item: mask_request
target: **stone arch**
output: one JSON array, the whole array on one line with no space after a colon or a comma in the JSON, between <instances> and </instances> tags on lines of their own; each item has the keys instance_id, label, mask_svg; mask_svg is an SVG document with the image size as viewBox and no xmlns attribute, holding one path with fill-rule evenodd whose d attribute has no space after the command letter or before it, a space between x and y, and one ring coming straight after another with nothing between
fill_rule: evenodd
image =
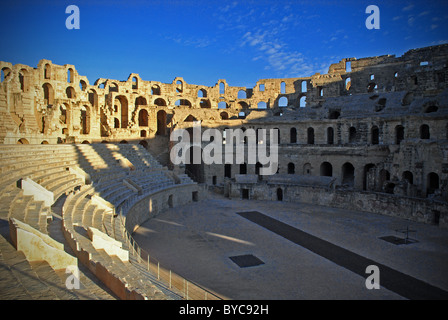
<instances>
[{"instance_id":1,"label":"stone arch","mask_svg":"<svg viewBox=\"0 0 448 320\"><path fill-rule=\"evenodd\" d=\"M75 91L75 89L73 87L69 86L66 89L66 94L67 98L71 99L76 98Z\"/></svg>"},{"instance_id":2,"label":"stone arch","mask_svg":"<svg viewBox=\"0 0 448 320\"><path fill-rule=\"evenodd\" d=\"M167 106L167 105L166 101L162 98L157 98L154 100L154 104L160 106Z\"/></svg>"},{"instance_id":3,"label":"stone arch","mask_svg":"<svg viewBox=\"0 0 448 320\"><path fill-rule=\"evenodd\" d=\"M52 86L48 83L44 83L42 86L44 95L44 104L47 105L52 105L54 102L54 91Z\"/></svg>"},{"instance_id":4,"label":"stone arch","mask_svg":"<svg viewBox=\"0 0 448 320\"><path fill-rule=\"evenodd\" d=\"M278 187L276 191L277 201L283 201L283 192L282 188Z\"/></svg>"},{"instance_id":5,"label":"stone arch","mask_svg":"<svg viewBox=\"0 0 448 320\"><path fill-rule=\"evenodd\" d=\"M220 114L221 120L228 120L229 118L229 116L227 112L221 112Z\"/></svg>"},{"instance_id":6,"label":"stone arch","mask_svg":"<svg viewBox=\"0 0 448 320\"><path fill-rule=\"evenodd\" d=\"M140 127L147 127L148 125L148 111L145 109L141 109L138 114L138 123Z\"/></svg>"},{"instance_id":7,"label":"stone arch","mask_svg":"<svg viewBox=\"0 0 448 320\"><path fill-rule=\"evenodd\" d=\"M82 105L80 109L80 116L81 134L89 134L90 132L90 128L91 112L90 107L86 105Z\"/></svg>"},{"instance_id":8,"label":"stone arch","mask_svg":"<svg viewBox=\"0 0 448 320\"><path fill-rule=\"evenodd\" d=\"M281 107L287 107L288 103L288 101L287 97L283 97L285 96L281 97L280 98L278 102L278 106Z\"/></svg>"},{"instance_id":9,"label":"stone arch","mask_svg":"<svg viewBox=\"0 0 448 320\"><path fill-rule=\"evenodd\" d=\"M288 168L287 166L288 174L295 174L295 167L294 163L290 162L289 164L288 162Z\"/></svg>"},{"instance_id":10,"label":"stone arch","mask_svg":"<svg viewBox=\"0 0 448 320\"><path fill-rule=\"evenodd\" d=\"M314 135L314 128L310 127L307 130L307 144L314 144L315 140Z\"/></svg>"},{"instance_id":11,"label":"stone arch","mask_svg":"<svg viewBox=\"0 0 448 320\"><path fill-rule=\"evenodd\" d=\"M350 162L346 162L342 167L342 184L350 187L354 187L355 171L354 167Z\"/></svg>"},{"instance_id":12,"label":"stone arch","mask_svg":"<svg viewBox=\"0 0 448 320\"><path fill-rule=\"evenodd\" d=\"M200 98L206 98L207 96L207 91L203 88L199 89L198 92L197 97Z\"/></svg>"},{"instance_id":13,"label":"stone arch","mask_svg":"<svg viewBox=\"0 0 448 320\"><path fill-rule=\"evenodd\" d=\"M320 166L320 176L327 176L332 177L333 173L333 169L331 163L327 162L323 162Z\"/></svg>"},{"instance_id":14,"label":"stone arch","mask_svg":"<svg viewBox=\"0 0 448 320\"><path fill-rule=\"evenodd\" d=\"M428 125L426 124L424 124L420 126L420 139L430 139L430 129Z\"/></svg>"},{"instance_id":15,"label":"stone arch","mask_svg":"<svg viewBox=\"0 0 448 320\"><path fill-rule=\"evenodd\" d=\"M117 108L116 107L117 111L120 115L121 128L127 128L129 119L129 113L128 102L126 97L122 95L120 95L115 97L114 104Z\"/></svg>"},{"instance_id":16,"label":"stone arch","mask_svg":"<svg viewBox=\"0 0 448 320\"><path fill-rule=\"evenodd\" d=\"M18 140L17 143L18 144L29 144L29 141L27 139L23 138L22 138Z\"/></svg>"},{"instance_id":17,"label":"stone arch","mask_svg":"<svg viewBox=\"0 0 448 320\"><path fill-rule=\"evenodd\" d=\"M167 115L165 111L163 110L159 110L157 113L157 130L156 134L159 135L165 136L166 135L167 127L166 120L167 122Z\"/></svg>"},{"instance_id":18,"label":"stone arch","mask_svg":"<svg viewBox=\"0 0 448 320\"><path fill-rule=\"evenodd\" d=\"M51 79L51 68L50 64L46 63L48 64L45 64L44 69L44 79Z\"/></svg>"}]
</instances>

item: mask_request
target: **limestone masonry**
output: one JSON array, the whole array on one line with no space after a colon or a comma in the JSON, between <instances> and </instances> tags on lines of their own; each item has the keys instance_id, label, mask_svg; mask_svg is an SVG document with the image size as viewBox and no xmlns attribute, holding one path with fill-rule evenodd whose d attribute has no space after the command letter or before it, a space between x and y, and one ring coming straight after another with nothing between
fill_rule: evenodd
<instances>
[{"instance_id":1,"label":"limestone masonry","mask_svg":"<svg viewBox=\"0 0 448 320\"><path fill-rule=\"evenodd\" d=\"M178 174L186 173L198 183L232 198L298 201L399 216L414 220L446 226L448 222L447 198L448 193L448 44L411 50L399 57L392 55L363 58L347 58L331 65L327 74L315 74L308 77L258 80L252 88L232 86L222 78L212 87L190 84L178 76L170 83L143 80L137 73L131 73L126 81L99 78L93 83L78 73L74 65L56 65L43 58L35 68L21 64L1 62L0 107L0 142L4 144L73 144L116 143L141 144L162 164ZM178 128L192 129L193 121L201 121L202 131L208 128L279 129L279 170L274 176L260 176L258 164L191 164L175 166L169 162L170 132Z\"/></svg>"}]
</instances>

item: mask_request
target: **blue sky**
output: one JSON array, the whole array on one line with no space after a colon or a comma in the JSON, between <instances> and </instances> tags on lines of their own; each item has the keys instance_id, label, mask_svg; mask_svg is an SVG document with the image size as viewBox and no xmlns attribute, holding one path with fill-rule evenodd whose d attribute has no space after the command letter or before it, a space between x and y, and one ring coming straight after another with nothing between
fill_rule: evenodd
<instances>
[{"instance_id":1,"label":"blue sky","mask_svg":"<svg viewBox=\"0 0 448 320\"><path fill-rule=\"evenodd\" d=\"M130 73L138 73L142 79L171 83L176 76L183 77L187 83L213 86L220 79L226 79L229 85L253 87L258 79L310 76L317 72L326 73L330 64L347 57L358 58L388 54L399 56L410 49L448 43L448 1L358 1L344 0L336 1L260 0L256 1L172 0L136 1L106 0L76 1L25 1L17 0L0 3L0 60L36 67L40 59L48 59L59 65L73 64L81 75L86 75L92 85L100 77L126 81ZM68 15L64 9L71 4L78 5L80 12L80 30L69 30L64 26ZM364 12L369 4L377 5L380 10L380 30L368 30L365 26L365 21L369 15Z\"/></svg>"}]
</instances>

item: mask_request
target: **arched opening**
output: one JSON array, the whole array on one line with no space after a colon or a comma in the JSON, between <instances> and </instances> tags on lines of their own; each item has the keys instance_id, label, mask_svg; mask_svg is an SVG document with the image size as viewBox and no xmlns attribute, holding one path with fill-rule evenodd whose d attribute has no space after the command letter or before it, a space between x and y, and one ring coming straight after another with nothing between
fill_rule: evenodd
<instances>
[{"instance_id":1,"label":"arched opening","mask_svg":"<svg viewBox=\"0 0 448 320\"><path fill-rule=\"evenodd\" d=\"M338 110L330 110L329 115L329 119L338 119L340 116L340 111Z\"/></svg>"},{"instance_id":2,"label":"arched opening","mask_svg":"<svg viewBox=\"0 0 448 320\"><path fill-rule=\"evenodd\" d=\"M231 178L231 164L225 164L224 167L224 177L227 178Z\"/></svg>"},{"instance_id":3,"label":"arched opening","mask_svg":"<svg viewBox=\"0 0 448 320\"><path fill-rule=\"evenodd\" d=\"M73 87L67 87L66 90L66 94L67 98L72 99L70 98L75 98L75 91Z\"/></svg>"},{"instance_id":4,"label":"arched opening","mask_svg":"<svg viewBox=\"0 0 448 320\"><path fill-rule=\"evenodd\" d=\"M206 98L207 96L207 91L204 89L200 89L199 88L197 97L200 98Z\"/></svg>"},{"instance_id":5,"label":"arched opening","mask_svg":"<svg viewBox=\"0 0 448 320\"><path fill-rule=\"evenodd\" d=\"M303 80L301 83L301 92L303 93L307 92L307 81Z\"/></svg>"},{"instance_id":6,"label":"arched opening","mask_svg":"<svg viewBox=\"0 0 448 320\"><path fill-rule=\"evenodd\" d=\"M69 83L73 83L74 79L73 69L71 68L70 67L67 71L67 82Z\"/></svg>"},{"instance_id":7,"label":"arched opening","mask_svg":"<svg viewBox=\"0 0 448 320\"><path fill-rule=\"evenodd\" d=\"M327 144L331 144L330 145L334 144L334 131L333 127L328 127L327 130Z\"/></svg>"},{"instance_id":8,"label":"arched opening","mask_svg":"<svg viewBox=\"0 0 448 320\"><path fill-rule=\"evenodd\" d=\"M145 98L141 96L135 99L135 106L136 108L140 106L146 106L147 104L146 98Z\"/></svg>"},{"instance_id":9,"label":"arched opening","mask_svg":"<svg viewBox=\"0 0 448 320\"><path fill-rule=\"evenodd\" d=\"M160 95L161 93L160 87L157 85L153 85L151 88L151 95Z\"/></svg>"},{"instance_id":10,"label":"arched opening","mask_svg":"<svg viewBox=\"0 0 448 320\"><path fill-rule=\"evenodd\" d=\"M307 130L307 144L314 144L314 129L311 127L310 126Z\"/></svg>"},{"instance_id":11,"label":"arched opening","mask_svg":"<svg viewBox=\"0 0 448 320\"><path fill-rule=\"evenodd\" d=\"M288 99L286 97L282 97L279 99L278 106L281 107L287 107L288 103Z\"/></svg>"},{"instance_id":12,"label":"arched opening","mask_svg":"<svg viewBox=\"0 0 448 320\"><path fill-rule=\"evenodd\" d=\"M1 69L1 75L0 82L3 82L8 79L11 74L11 70L9 68L5 67Z\"/></svg>"},{"instance_id":13,"label":"arched opening","mask_svg":"<svg viewBox=\"0 0 448 320\"><path fill-rule=\"evenodd\" d=\"M290 143L297 143L297 129L293 127L293 128L290 129Z\"/></svg>"},{"instance_id":14,"label":"arched opening","mask_svg":"<svg viewBox=\"0 0 448 320\"><path fill-rule=\"evenodd\" d=\"M80 113L80 120L81 130L81 134L89 134L90 130L90 110L88 106L81 106Z\"/></svg>"},{"instance_id":15,"label":"arched opening","mask_svg":"<svg viewBox=\"0 0 448 320\"><path fill-rule=\"evenodd\" d=\"M385 193L394 194L395 183L391 182L390 182L385 185Z\"/></svg>"},{"instance_id":16,"label":"arched opening","mask_svg":"<svg viewBox=\"0 0 448 320\"><path fill-rule=\"evenodd\" d=\"M63 104L59 106L60 114L59 119L62 124L67 124L67 106L64 104Z\"/></svg>"},{"instance_id":17,"label":"arched opening","mask_svg":"<svg viewBox=\"0 0 448 320\"><path fill-rule=\"evenodd\" d=\"M177 101L176 99L175 106L182 106L191 108L192 106L190 101L186 99L178 99Z\"/></svg>"},{"instance_id":18,"label":"arched opening","mask_svg":"<svg viewBox=\"0 0 448 320\"><path fill-rule=\"evenodd\" d=\"M157 130L156 134L159 135L165 136L166 135L167 127L166 123L167 119L167 115L165 111L163 110L161 110L157 112Z\"/></svg>"},{"instance_id":19,"label":"arched opening","mask_svg":"<svg viewBox=\"0 0 448 320\"><path fill-rule=\"evenodd\" d=\"M425 106L424 113L431 113L436 112L438 111L438 107L434 105L430 105L426 107Z\"/></svg>"},{"instance_id":20,"label":"arched opening","mask_svg":"<svg viewBox=\"0 0 448 320\"><path fill-rule=\"evenodd\" d=\"M167 105L166 102L163 98L157 98L156 100L155 98L154 104L158 106L165 106Z\"/></svg>"},{"instance_id":21,"label":"arched opening","mask_svg":"<svg viewBox=\"0 0 448 320\"><path fill-rule=\"evenodd\" d=\"M118 118L114 118L114 128L120 128L120 122Z\"/></svg>"},{"instance_id":22,"label":"arched opening","mask_svg":"<svg viewBox=\"0 0 448 320\"><path fill-rule=\"evenodd\" d=\"M267 109L267 105L266 102L262 101L260 101L257 105L257 109Z\"/></svg>"},{"instance_id":23,"label":"arched opening","mask_svg":"<svg viewBox=\"0 0 448 320\"><path fill-rule=\"evenodd\" d=\"M412 185L413 183L413 176L412 172L408 171L404 171L402 174L402 179L406 181L410 184Z\"/></svg>"},{"instance_id":24,"label":"arched opening","mask_svg":"<svg viewBox=\"0 0 448 320\"><path fill-rule=\"evenodd\" d=\"M371 163L364 166L363 177L363 190L374 190L375 188L375 165Z\"/></svg>"},{"instance_id":25,"label":"arched opening","mask_svg":"<svg viewBox=\"0 0 448 320\"><path fill-rule=\"evenodd\" d=\"M84 140L84 142L83 140L81 144L89 144L91 143L87 140Z\"/></svg>"},{"instance_id":26,"label":"arched opening","mask_svg":"<svg viewBox=\"0 0 448 320\"><path fill-rule=\"evenodd\" d=\"M438 191L439 187L439 178L438 174L432 172L428 174L427 179L427 195L434 194L437 189Z\"/></svg>"},{"instance_id":27,"label":"arched opening","mask_svg":"<svg viewBox=\"0 0 448 320\"><path fill-rule=\"evenodd\" d=\"M356 140L357 134L356 136L357 132L355 127L350 127L349 130L349 143L355 143L357 139Z\"/></svg>"},{"instance_id":28,"label":"arched opening","mask_svg":"<svg viewBox=\"0 0 448 320\"><path fill-rule=\"evenodd\" d=\"M44 68L44 79L51 79L51 68L50 64L46 64Z\"/></svg>"},{"instance_id":29,"label":"arched opening","mask_svg":"<svg viewBox=\"0 0 448 320\"><path fill-rule=\"evenodd\" d=\"M19 77L20 87L21 91L25 92L28 91L28 81L29 81L28 77L28 73L26 69L21 69L19 73Z\"/></svg>"},{"instance_id":30,"label":"arched opening","mask_svg":"<svg viewBox=\"0 0 448 320\"><path fill-rule=\"evenodd\" d=\"M245 90L239 90L237 96L238 99L245 99L247 98L247 94Z\"/></svg>"},{"instance_id":31,"label":"arched opening","mask_svg":"<svg viewBox=\"0 0 448 320\"><path fill-rule=\"evenodd\" d=\"M123 140L118 143L120 144L127 144L129 143L125 140Z\"/></svg>"},{"instance_id":32,"label":"arched opening","mask_svg":"<svg viewBox=\"0 0 448 320\"><path fill-rule=\"evenodd\" d=\"M27 139L23 138L22 138L18 140L17 143L18 144L29 144L29 141Z\"/></svg>"},{"instance_id":33,"label":"arched opening","mask_svg":"<svg viewBox=\"0 0 448 320\"><path fill-rule=\"evenodd\" d=\"M294 163L290 163L292 162L288 163L288 174L295 174L295 167Z\"/></svg>"},{"instance_id":34,"label":"arched opening","mask_svg":"<svg viewBox=\"0 0 448 320\"><path fill-rule=\"evenodd\" d=\"M140 137L144 137L143 138L147 136L147 131L145 130L140 130Z\"/></svg>"},{"instance_id":35,"label":"arched opening","mask_svg":"<svg viewBox=\"0 0 448 320\"><path fill-rule=\"evenodd\" d=\"M221 112L220 114L221 120L228 120L229 118L228 113L226 112Z\"/></svg>"},{"instance_id":36,"label":"arched opening","mask_svg":"<svg viewBox=\"0 0 448 320\"><path fill-rule=\"evenodd\" d=\"M350 187L354 187L354 180L355 176L354 175L354 168L352 164L348 162L342 166L342 184L347 186Z\"/></svg>"},{"instance_id":37,"label":"arched opening","mask_svg":"<svg viewBox=\"0 0 448 320\"><path fill-rule=\"evenodd\" d=\"M276 195L277 193L277 201L283 201L283 192L282 188L277 188Z\"/></svg>"},{"instance_id":38,"label":"arched opening","mask_svg":"<svg viewBox=\"0 0 448 320\"><path fill-rule=\"evenodd\" d=\"M89 101L93 107L97 107L98 105L98 96L95 90L91 89L90 89L88 93L88 99Z\"/></svg>"},{"instance_id":39,"label":"arched opening","mask_svg":"<svg viewBox=\"0 0 448 320\"><path fill-rule=\"evenodd\" d=\"M138 89L138 81L137 77L133 77L132 80L132 89L134 90Z\"/></svg>"},{"instance_id":40,"label":"arched opening","mask_svg":"<svg viewBox=\"0 0 448 320\"><path fill-rule=\"evenodd\" d=\"M303 175L311 175L312 173L312 167L310 163L305 163L303 167Z\"/></svg>"},{"instance_id":41,"label":"arched opening","mask_svg":"<svg viewBox=\"0 0 448 320\"><path fill-rule=\"evenodd\" d=\"M395 142L396 144L400 144L403 139L404 141L404 127L400 125L397 125L395 128Z\"/></svg>"},{"instance_id":42,"label":"arched opening","mask_svg":"<svg viewBox=\"0 0 448 320\"><path fill-rule=\"evenodd\" d=\"M40 143L43 144L49 144L48 141L44 140Z\"/></svg>"},{"instance_id":43,"label":"arched opening","mask_svg":"<svg viewBox=\"0 0 448 320\"><path fill-rule=\"evenodd\" d=\"M299 106L302 107L306 107L306 96L301 96L299 102Z\"/></svg>"},{"instance_id":44,"label":"arched opening","mask_svg":"<svg viewBox=\"0 0 448 320\"><path fill-rule=\"evenodd\" d=\"M383 191L383 189L385 186L386 182L390 180L390 175L389 171L385 169L381 169L379 173L379 186L378 186L380 191Z\"/></svg>"},{"instance_id":45,"label":"arched opening","mask_svg":"<svg viewBox=\"0 0 448 320\"><path fill-rule=\"evenodd\" d=\"M430 130L428 125L424 124L420 126L420 139L430 139Z\"/></svg>"},{"instance_id":46,"label":"arched opening","mask_svg":"<svg viewBox=\"0 0 448 320\"><path fill-rule=\"evenodd\" d=\"M201 99L200 104L200 108L211 108L211 104L209 100L207 99Z\"/></svg>"},{"instance_id":47,"label":"arched opening","mask_svg":"<svg viewBox=\"0 0 448 320\"><path fill-rule=\"evenodd\" d=\"M126 97L121 95L115 98L115 102L113 103L117 106L117 110L120 114L121 120L121 128L127 128L129 119L128 118L129 114L128 113L128 102Z\"/></svg>"},{"instance_id":48,"label":"arched opening","mask_svg":"<svg viewBox=\"0 0 448 320\"><path fill-rule=\"evenodd\" d=\"M371 143L372 145L376 145L379 144L379 128L377 126L373 126L371 130Z\"/></svg>"},{"instance_id":49,"label":"arched opening","mask_svg":"<svg viewBox=\"0 0 448 320\"><path fill-rule=\"evenodd\" d=\"M226 102L224 101L220 101L218 104L218 109L227 109L227 107L228 107Z\"/></svg>"},{"instance_id":50,"label":"arched opening","mask_svg":"<svg viewBox=\"0 0 448 320\"><path fill-rule=\"evenodd\" d=\"M327 176L332 177L333 173L333 169L331 163L327 162L323 162L320 167L320 176Z\"/></svg>"},{"instance_id":51,"label":"arched opening","mask_svg":"<svg viewBox=\"0 0 448 320\"><path fill-rule=\"evenodd\" d=\"M147 127L148 125L148 111L146 109L142 109L139 111L138 118L138 123L140 127Z\"/></svg>"},{"instance_id":52,"label":"arched opening","mask_svg":"<svg viewBox=\"0 0 448 320\"><path fill-rule=\"evenodd\" d=\"M220 82L219 85L219 94L225 94L225 84L222 82Z\"/></svg>"},{"instance_id":53,"label":"arched opening","mask_svg":"<svg viewBox=\"0 0 448 320\"><path fill-rule=\"evenodd\" d=\"M52 105L54 102L54 92L52 87L49 83L45 83L42 85L44 96L44 104L47 105Z\"/></svg>"},{"instance_id":54,"label":"arched opening","mask_svg":"<svg viewBox=\"0 0 448 320\"><path fill-rule=\"evenodd\" d=\"M280 92L281 94L285 94L286 92L286 86L285 82L282 81L280 85Z\"/></svg>"},{"instance_id":55,"label":"arched opening","mask_svg":"<svg viewBox=\"0 0 448 320\"><path fill-rule=\"evenodd\" d=\"M110 83L109 88L109 93L112 92L118 92L118 85L115 83Z\"/></svg>"},{"instance_id":56,"label":"arched opening","mask_svg":"<svg viewBox=\"0 0 448 320\"><path fill-rule=\"evenodd\" d=\"M349 91L351 87L351 78L349 77L345 79L345 87L346 91Z\"/></svg>"},{"instance_id":57,"label":"arched opening","mask_svg":"<svg viewBox=\"0 0 448 320\"><path fill-rule=\"evenodd\" d=\"M84 80L80 80L79 85L79 86L81 90L81 91L85 91L87 88L87 84Z\"/></svg>"}]
</instances>

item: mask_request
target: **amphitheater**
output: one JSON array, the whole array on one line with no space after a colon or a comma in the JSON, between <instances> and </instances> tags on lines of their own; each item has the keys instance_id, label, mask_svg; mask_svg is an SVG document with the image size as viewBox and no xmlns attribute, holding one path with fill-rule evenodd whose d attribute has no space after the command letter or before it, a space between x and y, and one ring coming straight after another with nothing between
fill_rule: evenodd
<instances>
[{"instance_id":1,"label":"amphitheater","mask_svg":"<svg viewBox=\"0 0 448 320\"><path fill-rule=\"evenodd\" d=\"M70 64L57 65L43 58L36 67L1 62L0 107L0 299L100 299L198 300L219 299L403 299L448 298L448 234L448 44L410 50L399 57L390 55L362 58L347 58L331 65L327 74L315 74L308 77L258 80L252 88L231 86L222 78L212 87L190 84L178 76L170 83L143 80L134 72L124 81L99 78L92 84ZM198 122L202 129L231 129L276 129L278 133L278 171L273 175L260 175L261 163L191 164L172 164L169 151L175 146L169 135L176 129L192 129ZM381 265L384 290L365 290L365 262ZM270 145L270 138L257 135L256 143ZM314 279L308 277L314 270L329 275ZM68 272L70 266L78 266L78 274ZM350 284L360 279L363 284L355 288ZM298 283L302 285L300 293L294 293Z\"/></svg>"}]
</instances>

